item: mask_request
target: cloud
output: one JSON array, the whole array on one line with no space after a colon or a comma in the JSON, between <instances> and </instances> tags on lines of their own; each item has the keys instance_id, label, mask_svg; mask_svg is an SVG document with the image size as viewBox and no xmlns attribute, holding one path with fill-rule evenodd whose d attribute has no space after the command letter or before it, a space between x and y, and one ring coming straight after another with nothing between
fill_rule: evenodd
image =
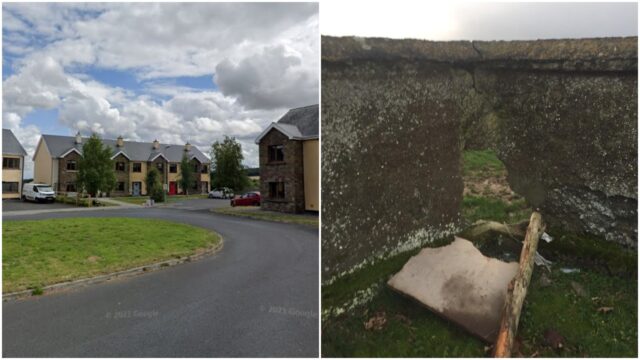
<instances>
[{"instance_id":1,"label":"cloud","mask_svg":"<svg viewBox=\"0 0 640 360\"><path fill-rule=\"evenodd\" d=\"M70 3L8 4L3 5L3 47L5 59L12 70L3 82L3 126L11 128L32 155L39 132L37 126L23 123L32 111L58 109L57 123L69 129L69 134L95 132L108 139L121 135L130 140L151 141L156 138L162 142L179 144L188 141L208 153L211 143L228 135L237 137L242 144L247 165L257 166L257 146L252 142L263 128L280 117L290 108L318 102L319 66L318 3L198 3L78 4ZM101 83L92 77L92 69L125 71L137 79L140 88L130 89ZM169 80L184 76L211 76L213 91L174 85Z\"/></svg>"},{"instance_id":2,"label":"cloud","mask_svg":"<svg viewBox=\"0 0 640 360\"><path fill-rule=\"evenodd\" d=\"M263 52L244 59L236 65L227 59L216 66L216 80L222 92L228 96L236 96L240 104L252 109L266 108L265 109L281 108L291 104L296 104L300 106L316 103L318 98L317 78L310 75L302 65L303 60L300 56L292 52L288 53L284 46L266 47Z\"/></svg>"}]
</instances>

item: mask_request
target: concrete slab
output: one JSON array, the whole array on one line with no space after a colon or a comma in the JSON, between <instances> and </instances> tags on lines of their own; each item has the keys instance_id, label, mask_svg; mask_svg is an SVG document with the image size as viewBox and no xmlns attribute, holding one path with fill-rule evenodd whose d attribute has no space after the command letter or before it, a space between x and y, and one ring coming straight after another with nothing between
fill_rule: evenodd
<instances>
[{"instance_id":1,"label":"concrete slab","mask_svg":"<svg viewBox=\"0 0 640 360\"><path fill-rule=\"evenodd\" d=\"M458 324L470 332L489 342L493 342L498 332L508 284L516 274L518 267L518 262L505 262L484 256L470 241L456 237L454 242L449 245L437 248L426 248L408 261L400 272L395 275L388 281L388 285L395 290L415 299L440 315Z\"/></svg>"}]
</instances>

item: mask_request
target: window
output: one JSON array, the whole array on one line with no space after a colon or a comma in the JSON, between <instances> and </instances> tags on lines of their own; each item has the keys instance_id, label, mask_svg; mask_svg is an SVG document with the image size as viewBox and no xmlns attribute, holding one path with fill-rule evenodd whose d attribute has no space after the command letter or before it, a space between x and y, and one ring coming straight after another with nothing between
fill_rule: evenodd
<instances>
[{"instance_id":1,"label":"window","mask_svg":"<svg viewBox=\"0 0 640 360\"><path fill-rule=\"evenodd\" d=\"M199 164L195 163L193 165L193 171L196 173L198 173L199 169L198 171L198 165Z\"/></svg>"},{"instance_id":2,"label":"window","mask_svg":"<svg viewBox=\"0 0 640 360\"><path fill-rule=\"evenodd\" d=\"M116 171L125 171L126 167L126 166L125 162L117 162L116 161L115 166Z\"/></svg>"},{"instance_id":3,"label":"window","mask_svg":"<svg viewBox=\"0 0 640 360\"><path fill-rule=\"evenodd\" d=\"M194 181L192 188L194 190L198 190L199 183L196 179L196 181Z\"/></svg>"},{"instance_id":4,"label":"window","mask_svg":"<svg viewBox=\"0 0 640 360\"><path fill-rule=\"evenodd\" d=\"M69 192L76 192L76 184L74 183L67 183L66 186L66 191Z\"/></svg>"},{"instance_id":5,"label":"window","mask_svg":"<svg viewBox=\"0 0 640 360\"><path fill-rule=\"evenodd\" d=\"M133 163L132 168L132 172L135 172L140 173L141 171L141 163L137 162L135 163Z\"/></svg>"},{"instance_id":6,"label":"window","mask_svg":"<svg viewBox=\"0 0 640 360\"><path fill-rule=\"evenodd\" d=\"M282 145L272 145L268 147L269 159L269 161L272 162L284 161L284 146Z\"/></svg>"},{"instance_id":7,"label":"window","mask_svg":"<svg viewBox=\"0 0 640 360\"><path fill-rule=\"evenodd\" d=\"M161 172L163 172L163 163L161 162L160 162L156 163L156 165L157 169Z\"/></svg>"},{"instance_id":8,"label":"window","mask_svg":"<svg viewBox=\"0 0 640 360\"><path fill-rule=\"evenodd\" d=\"M77 162L74 160L68 160L66 163L66 170L71 171L76 171L77 169Z\"/></svg>"},{"instance_id":9,"label":"window","mask_svg":"<svg viewBox=\"0 0 640 360\"><path fill-rule=\"evenodd\" d=\"M19 191L19 183L17 182L2 182L3 187L2 188L2 192L5 193L18 193Z\"/></svg>"},{"instance_id":10,"label":"window","mask_svg":"<svg viewBox=\"0 0 640 360\"><path fill-rule=\"evenodd\" d=\"M117 182L116 190L119 191L125 191L125 182Z\"/></svg>"},{"instance_id":11,"label":"window","mask_svg":"<svg viewBox=\"0 0 640 360\"><path fill-rule=\"evenodd\" d=\"M177 173L177 164L170 164L169 167L169 172L172 173Z\"/></svg>"},{"instance_id":12,"label":"window","mask_svg":"<svg viewBox=\"0 0 640 360\"><path fill-rule=\"evenodd\" d=\"M3 169L20 169L20 159L18 158L3 158Z\"/></svg>"},{"instance_id":13,"label":"window","mask_svg":"<svg viewBox=\"0 0 640 360\"><path fill-rule=\"evenodd\" d=\"M284 199L285 197L285 183L283 182L270 182L269 185L269 197L272 199Z\"/></svg>"},{"instance_id":14,"label":"window","mask_svg":"<svg viewBox=\"0 0 640 360\"><path fill-rule=\"evenodd\" d=\"M207 165L203 165L201 172L203 174L209 173L208 172L208 167Z\"/></svg>"}]
</instances>

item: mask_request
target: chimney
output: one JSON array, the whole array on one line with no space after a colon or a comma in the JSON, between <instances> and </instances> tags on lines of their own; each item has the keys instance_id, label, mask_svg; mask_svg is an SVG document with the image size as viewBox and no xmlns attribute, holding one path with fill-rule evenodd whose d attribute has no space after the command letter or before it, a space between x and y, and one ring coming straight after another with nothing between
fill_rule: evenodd
<instances>
[{"instance_id":1,"label":"chimney","mask_svg":"<svg viewBox=\"0 0 640 360\"><path fill-rule=\"evenodd\" d=\"M158 150L160 145L157 139L153 141L153 149L157 150L157 148Z\"/></svg>"},{"instance_id":2,"label":"chimney","mask_svg":"<svg viewBox=\"0 0 640 360\"><path fill-rule=\"evenodd\" d=\"M116 142L117 147L123 147L124 145L124 144L122 136L119 136L117 139L117 144Z\"/></svg>"},{"instance_id":3,"label":"chimney","mask_svg":"<svg viewBox=\"0 0 640 360\"><path fill-rule=\"evenodd\" d=\"M82 140L80 132L78 131L75 137L75 144L81 144L82 142Z\"/></svg>"},{"instance_id":4,"label":"chimney","mask_svg":"<svg viewBox=\"0 0 640 360\"><path fill-rule=\"evenodd\" d=\"M185 152L187 152L191 151L191 144L188 142L186 143L184 148Z\"/></svg>"}]
</instances>

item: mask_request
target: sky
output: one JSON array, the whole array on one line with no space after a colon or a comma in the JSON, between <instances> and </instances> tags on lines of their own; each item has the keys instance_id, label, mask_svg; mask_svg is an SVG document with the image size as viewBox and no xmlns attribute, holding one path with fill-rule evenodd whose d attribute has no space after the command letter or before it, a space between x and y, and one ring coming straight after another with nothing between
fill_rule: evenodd
<instances>
[{"instance_id":1,"label":"sky","mask_svg":"<svg viewBox=\"0 0 640 360\"><path fill-rule=\"evenodd\" d=\"M577 38L623 36L637 36L638 26L638 12L637 3L465 3L449 1L426 2L396 0L392 1L370 2L365 6L357 2L335 1L322 1L321 6L321 35L402 38L412 38L432 40L525 40L563 38Z\"/></svg>"},{"instance_id":2,"label":"sky","mask_svg":"<svg viewBox=\"0 0 640 360\"><path fill-rule=\"evenodd\" d=\"M109 3L4 3L2 7L3 92L2 113L3 128L10 128L29 153L25 168L25 179L33 175L32 157L41 134L73 135L78 131L87 136L94 132L105 138L114 139L121 135L127 140L182 144L189 142L208 155L211 144L227 135L236 137L242 144L246 166L258 167L258 148L254 141L264 128L281 117L288 109L319 103L319 16L317 3Z\"/></svg>"}]
</instances>

